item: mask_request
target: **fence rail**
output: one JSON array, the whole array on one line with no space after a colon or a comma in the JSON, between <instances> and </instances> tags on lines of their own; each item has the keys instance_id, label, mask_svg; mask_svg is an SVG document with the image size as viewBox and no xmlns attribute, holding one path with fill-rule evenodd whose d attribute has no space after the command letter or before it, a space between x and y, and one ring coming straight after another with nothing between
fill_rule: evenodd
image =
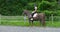
<instances>
[{"instance_id":1,"label":"fence rail","mask_svg":"<svg viewBox=\"0 0 60 32\"><path fill-rule=\"evenodd\" d=\"M0 19L24 19L24 16L0 16ZM27 17L26 18L27 20Z\"/></svg>"},{"instance_id":2,"label":"fence rail","mask_svg":"<svg viewBox=\"0 0 60 32\"><path fill-rule=\"evenodd\" d=\"M28 18L23 16L1 16L0 14L0 20L5 20L3 19L10 20L28 20ZM60 21L60 16L52 16L54 17L50 16L48 17L50 18L46 18L46 21L56 21ZM53 19L54 20L52 20L52 19Z\"/></svg>"}]
</instances>

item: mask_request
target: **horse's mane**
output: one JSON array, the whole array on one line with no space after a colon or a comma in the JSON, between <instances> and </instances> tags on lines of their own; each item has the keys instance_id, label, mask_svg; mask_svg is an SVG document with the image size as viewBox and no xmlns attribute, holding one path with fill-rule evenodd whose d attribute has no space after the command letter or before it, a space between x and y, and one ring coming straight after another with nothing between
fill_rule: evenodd
<instances>
[{"instance_id":1,"label":"horse's mane","mask_svg":"<svg viewBox=\"0 0 60 32\"><path fill-rule=\"evenodd\" d=\"M23 10L26 12L30 14L31 14L29 10Z\"/></svg>"}]
</instances>

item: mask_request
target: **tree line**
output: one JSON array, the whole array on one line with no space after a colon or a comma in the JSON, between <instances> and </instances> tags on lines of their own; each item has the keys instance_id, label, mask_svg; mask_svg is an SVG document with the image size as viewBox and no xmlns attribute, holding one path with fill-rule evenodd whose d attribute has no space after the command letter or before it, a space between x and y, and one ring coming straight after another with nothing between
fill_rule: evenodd
<instances>
[{"instance_id":1,"label":"tree line","mask_svg":"<svg viewBox=\"0 0 60 32\"><path fill-rule=\"evenodd\" d=\"M39 13L42 12L46 14L47 16L52 14L55 15L60 15L60 11L59 13L60 9L58 6L60 6L56 3L58 3L58 0L0 0L0 14L3 15L11 16L15 15L13 16L20 15L21 15L24 9L30 10L32 12L34 9L34 3L36 3L38 8L37 12Z\"/></svg>"}]
</instances>

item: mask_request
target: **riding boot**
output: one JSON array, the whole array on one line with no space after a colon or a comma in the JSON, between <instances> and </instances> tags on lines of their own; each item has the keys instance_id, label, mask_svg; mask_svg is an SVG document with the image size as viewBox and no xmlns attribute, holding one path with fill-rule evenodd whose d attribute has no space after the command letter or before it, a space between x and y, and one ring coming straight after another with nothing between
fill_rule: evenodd
<instances>
[{"instance_id":1,"label":"riding boot","mask_svg":"<svg viewBox=\"0 0 60 32\"><path fill-rule=\"evenodd\" d=\"M32 15L31 20L33 20L33 17L34 13L32 13L31 15L31 17Z\"/></svg>"}]
</instances>

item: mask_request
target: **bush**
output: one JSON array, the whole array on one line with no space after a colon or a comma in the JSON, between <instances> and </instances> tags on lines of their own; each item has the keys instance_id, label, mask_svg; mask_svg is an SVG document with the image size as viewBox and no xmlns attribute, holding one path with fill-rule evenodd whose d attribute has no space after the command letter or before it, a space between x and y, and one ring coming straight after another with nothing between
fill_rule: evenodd
<instances>
[{"instance_id":1,"label":"bush","mask_svg":"<svg viewBox=\"0 0 60 32\"><path fill-rule=\"evenodd\" d=\"M49 10L51 6L51 4L47 1L43 1L42 3L41 1L40 7L39 7L41 11L45 10Z\"/></svg>"}]
</instances>

